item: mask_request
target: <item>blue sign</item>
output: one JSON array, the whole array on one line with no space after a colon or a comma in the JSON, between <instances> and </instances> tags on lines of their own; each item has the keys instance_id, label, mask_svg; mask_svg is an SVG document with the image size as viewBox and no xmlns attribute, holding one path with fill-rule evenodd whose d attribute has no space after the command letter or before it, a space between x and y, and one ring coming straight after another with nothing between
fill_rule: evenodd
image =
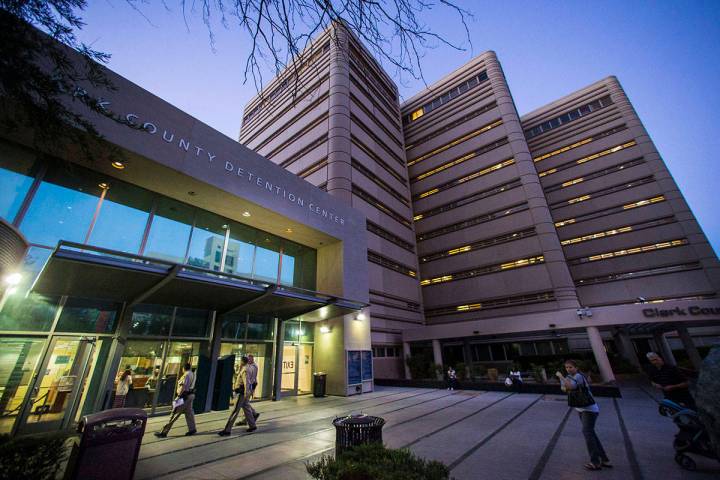
<instances>
[{"instance_id":1,"label":"blue sign","mask_svg":"<svg viewBox=\"0 0 720 480\"><path fill-rule=\"evenodd\" d=\"M361 364L362 364L360 351L348 351L347 354L348 381L348 385L353 385L362 383Z\"/></svg>"},{"instance_id":2,"label":"blue sign","mask_svg":"<svg viewBox=\"0 0 720 480\"><path fill-rule=\"evenodd\" d=\"M362 351L362 380L372 380L372 351Z\"/></svg>"}]
</instances>

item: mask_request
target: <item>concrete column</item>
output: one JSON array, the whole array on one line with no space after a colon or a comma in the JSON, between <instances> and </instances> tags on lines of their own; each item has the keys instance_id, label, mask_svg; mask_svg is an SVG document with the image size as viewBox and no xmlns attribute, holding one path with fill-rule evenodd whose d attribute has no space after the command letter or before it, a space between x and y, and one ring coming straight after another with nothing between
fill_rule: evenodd
<instances>
[{"instance_id":1,"label":"concrete column","mask_svg":"<svg viewBox=\"0 0 720 480\"><path fill-rule=\"evenodd\" d=\"M597 327L592 326L588 326L586 330L592 349L595 359L600 371L603 382L614 382L615 378L606 352L604 346L601 335Z\"/></svg>"},{"instance_id":2,"label":"concrete column","mask_svg":"<svg viewBox=\"0 0 720 480\"><path fill-rule=\"evenodd\" d=\"M676 366L677 363L671 349L666 337L663 332L655 332L653 335L654 340L658 350L658 352L662 357L665 363L672 366Z\"/></svg>"},{"instance_id":3,"label":"concrete column","mask_svg":"<svg viewBox=\"0 0 720 480\"><path fill-rule=\"evenodd\" d=\"M410 358L411 352L410 348L410 344L407 342L403 342L403 357L402 359L404 367L405 374L405 378L409 380L410 379L412 379L411 373L409 367L407 363L407 359Z\"/></svg>"},{"instance_id":4,"label":"concrete column","mask_svg":"<svg viewBox=\"0 0 720 480\"><path fill-rule=\"evenodd\" d=\"M681 327L676 330L689 358L693 365L696 370L700 370L702 363L702 359L686 327Z\"/></svg>"},{"instance_id":5,"label":"concrete column","mask_svg":"<svg viewBox=\"0 0 720 480\"><path fill-rule=\"evenodd\" d=\"M442 352L441 346L439 340L433 338L432 343L433 349L434 363L441 366L443 365ZM437 373L438 380L442 380L443 376L442 370Z\"/></svg>"},{"instance_id":6,"label":"concrete column","mask_svg":"<svg viewBox=\"0 0 720 480\"><path fill-rule=\"evenodd\" d=\"M614 335L616 343L624 358L635 366L639 368L641 367L641 365L633 344L628 333L624 330L620 329Z\"/></svg>"}]
</instances>

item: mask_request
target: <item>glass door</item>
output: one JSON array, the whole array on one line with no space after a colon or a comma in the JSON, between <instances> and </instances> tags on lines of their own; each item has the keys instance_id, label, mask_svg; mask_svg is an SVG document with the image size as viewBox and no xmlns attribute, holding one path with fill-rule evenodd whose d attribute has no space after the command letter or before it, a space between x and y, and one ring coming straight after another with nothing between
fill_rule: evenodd
<instances>
[{"instance_id":1,"label":"glass door","mask_svg":"<svg viewBox=\"0 0 720 480\"><path fill-rule=\"evenodd\" d=\"M312 355L313 345L309 344L292 344L285 344L283 348L282 365L281 394L286 395L295 395L312 393Z\"/></svg>"},{"instance_id":2,"label":"glass door","mask_svg":"<svg viewBox=\"0 0 720 480\"><path fill-rule=\"evenodd\" d=\"M42 363L33 380L30 395L24 406L23 413L16 433L34 433L60 429L69 426L79 405L79 400L85 385L86 375L91 367L96 339L84 337L64 337L58 336L52 338Z\"/></svg>"},{"instance_id":3,"label":"glass door","mask_svg":"<svg viewBox=\"0 0 720 480\"><path fill-rule=\"evenodd\" d=\"M30 388L34 372L40 359L46 343L46 338L15 337L0 338L0 434L10 434L15 423L21 413L24 401Z\"/></svg>"}]
</instances>

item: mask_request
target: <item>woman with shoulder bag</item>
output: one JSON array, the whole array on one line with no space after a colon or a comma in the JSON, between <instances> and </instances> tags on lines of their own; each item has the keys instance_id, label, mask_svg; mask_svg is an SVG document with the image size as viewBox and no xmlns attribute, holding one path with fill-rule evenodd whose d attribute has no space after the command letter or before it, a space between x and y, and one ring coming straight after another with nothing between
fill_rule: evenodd
<instances>
[{"instance_id":1,"label":"woman with shoulder bag","mask_svg":"<svg viewBox=\"0 0 720 480\"><path fill-rule=\"evenodd\" d=\"M599 470L604 467L611 469L612 465L594 429L599 413L599 408L592 395L587 377L578 370L575 360L567 360L564 365L568 376L556 371L556 375L560 381L562 390L568 394L568 407L574 407L577 412L578 410L582 425L582 430L590 457L590 462L583 466L589 470Z\"/></svg>"}]
</instances>

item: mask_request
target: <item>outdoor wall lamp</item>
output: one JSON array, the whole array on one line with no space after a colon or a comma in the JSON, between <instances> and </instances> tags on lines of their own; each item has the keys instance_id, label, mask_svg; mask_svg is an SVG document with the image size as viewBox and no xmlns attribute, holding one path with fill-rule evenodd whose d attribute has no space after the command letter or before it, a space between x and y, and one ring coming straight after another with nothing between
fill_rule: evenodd
<instances>
[{"instance_id":1,"label":"outdoor wall lamp","mask_svg":"<svg viewBox=\"0 0 720 480\"><path fill-rule=\"evenodd\" d=\"M329 333L331 330L330 326L324 325L320 327L320 332L323 333Z\"/></svg>"},{"instance_id":2,"label":"outdoor wall lamp","mask_svg":"<svg viewBox=\"0 0 720 480\"><path fill-rule=\"evenodd\" d=\"M589 318L593 316L591 309L587 307L583 307L576 310L576 312L577 316L581 319L584 317Z\"/></svg>"},{"instance_id":3,"label":"outdoor wall lamp","mask_svg":"<svg viewBox=\"0 0 720 480\"><path fill-rule=\"evenodd\" d=\"M358 313L355 317L354 319L358 321L362 321L366 319L366 315L363 313Z\"/></svg>"}]
</instances>

